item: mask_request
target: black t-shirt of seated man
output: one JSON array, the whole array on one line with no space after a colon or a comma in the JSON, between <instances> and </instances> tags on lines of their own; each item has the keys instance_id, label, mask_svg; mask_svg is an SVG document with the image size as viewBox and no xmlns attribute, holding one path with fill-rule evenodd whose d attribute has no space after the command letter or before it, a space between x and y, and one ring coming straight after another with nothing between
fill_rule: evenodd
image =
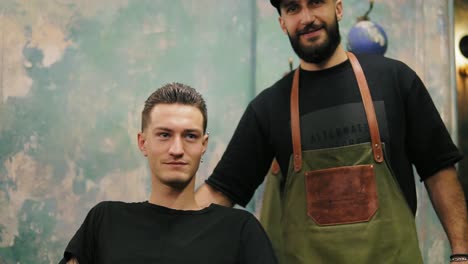
<instances>
[{"instance_id":1,"label":"black t-shirt of seated man","mask_svg":"<svg viewBox=\"0 0 468 264\"><path fill-rule=\"evenodd\" d=\"M237 263L277 263L271 244L260 224L252 214L243 210L223 207L215 204L198 211L188 211L176 210L144 202L138 203L108 202L101 202L89 212L84 222L69 243L64 254L64 259L59 263L64 263L74 257L82 264L93 263L105 264L128 263L161 263L165 264L194 263L232 264Z\"/></svg>"}]
</instances>

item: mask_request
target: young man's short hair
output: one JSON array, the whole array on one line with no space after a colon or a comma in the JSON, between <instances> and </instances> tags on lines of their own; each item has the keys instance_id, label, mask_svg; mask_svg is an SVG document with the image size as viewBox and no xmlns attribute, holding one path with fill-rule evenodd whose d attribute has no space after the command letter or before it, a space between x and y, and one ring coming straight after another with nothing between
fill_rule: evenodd
<instances>
[{"instance_id":1,"label":"young man's short hair","mask_svg":"<svg viewBox=\"0 0 468 264\"><path fill-rule=\"evenodd\" d=\"M207 124L207 109L206 104L202 96L193 88L187 85L175 82L164 85L158 89L149 96L145 102L144 108L142 112L141 131L143 132L147 127L150 121L150 114L153 108L158 104L181 104L186 105L193 106L199 109L202 114L203 118L203 132L207 131L206 130Z\"/></svg>"}]
</instances>

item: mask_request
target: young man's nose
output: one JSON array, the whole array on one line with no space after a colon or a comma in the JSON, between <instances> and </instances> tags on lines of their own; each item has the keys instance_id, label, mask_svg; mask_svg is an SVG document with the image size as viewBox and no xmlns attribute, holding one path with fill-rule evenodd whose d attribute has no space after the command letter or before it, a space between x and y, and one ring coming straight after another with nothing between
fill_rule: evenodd
<instances>
[{"instance_id":1,"label":"young man's nose","mask_svg":"<svg viewBox=\"0 0 468 264\"><path fill-rule=\"evenodd\" d=\"M183 155L184 151L182 139L181 137L175 137L174 140L173 140L169 150L169 154L176 156L178 156Z\"/></svg>"}]
</instances>

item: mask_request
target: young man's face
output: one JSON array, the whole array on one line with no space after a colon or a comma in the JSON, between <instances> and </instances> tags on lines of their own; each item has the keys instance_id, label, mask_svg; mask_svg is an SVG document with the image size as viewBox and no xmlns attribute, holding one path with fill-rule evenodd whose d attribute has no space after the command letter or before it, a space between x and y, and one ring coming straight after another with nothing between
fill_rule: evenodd
<instances>
[{"instance_id":1,"label":"young man's face","mask_svg":"<svg viewBox=\"0 0 468 264\"><path fill-rule=\"evenodd\" d=\"M208 141L208 136L203 133L203 117L201 111L197 108L193 106L178 104L157 104L152 110L150 114L150 121L147 127L143 132L138 134L138 142L141 152L147 157L152 174L157 183L163 184L176 189L183 189L192 181L199 166L201 157L206 149Z\"/></svg>"},{"instance_id":2,"label":"young man's face","mask_svg":"<svg viewBox=\"0 0 468 264\"><path fill-rule=\"evenodd\" d=\"M342 4L341 0L282 0L280 4L281 15L279 21L282 29L288 36L292 46L297 55L306 62L313 63L320 63L332 56L340 42L340 35L338 22L342 16Z\"/></svg>"}]
</instances>

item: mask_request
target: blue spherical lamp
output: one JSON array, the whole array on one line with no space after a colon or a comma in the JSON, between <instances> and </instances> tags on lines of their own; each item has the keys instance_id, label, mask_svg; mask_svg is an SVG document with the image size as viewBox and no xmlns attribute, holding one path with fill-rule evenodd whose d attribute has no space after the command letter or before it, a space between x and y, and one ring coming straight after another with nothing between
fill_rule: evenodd
<instances>
[{"instance_id":1,"label":"blue spherical lamp","mask_svg":"<svg viewBox=\"0 0 468 264\"><path fill-rule=\"evenodd\" d=\"M387 49L388 43L387 35L382 27L378 24L370 20L368 16L373 7L373 0L370 3L370 7L368 11L362 16L357 19L357 23L351 28L348 34L347 41L347 50L357 54L367 53L384 55Z\"/></svg>"}]
</instances>

